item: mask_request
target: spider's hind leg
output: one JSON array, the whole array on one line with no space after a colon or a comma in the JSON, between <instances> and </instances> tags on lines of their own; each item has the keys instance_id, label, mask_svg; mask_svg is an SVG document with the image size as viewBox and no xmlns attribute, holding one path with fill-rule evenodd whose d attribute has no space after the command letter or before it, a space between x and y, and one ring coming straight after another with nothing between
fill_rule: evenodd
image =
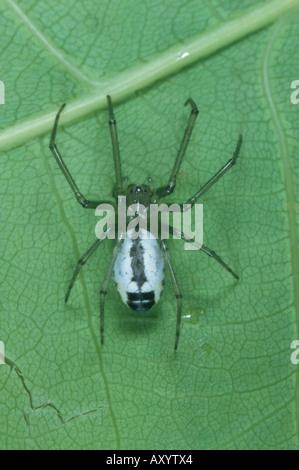
<instances>
[{"instance_id":1,"label":"spider's hind leg","mask_svg":"<svg viewBox=\"0 0 299 470\"><path fill-rule=\"evenodd\" d=\"M177 315L176 332L176 336L174 349L177 350L179 338L180 330L181 319L182 309L182 295L180 289L174 270L170 257L168 250L164 241L161 241L161 245L163 252L165 261L167 265L171 279L175 295L177 302Z\"/></svg>"},{"instance_id":2,"label":"spider's hind leg","mask_svg":"<svg viewBox=\"0 0 299 470\"><path fill-rule=\"evenodd\" d=\"M65 302L66 304L68 300L73 286L81 268L93 254L99 246L104 240L105 239L97 239L94 243L79 260L78 262L71 281L69 285L67 293L65 297Z\"/></svg>"},{"instance_id":3,"label":"spider's hind leg","mask_svg":"<svg viewBox=\"0 0 299 470\"><path fill-rule=\"evenodd\" d=\"M207 246L203 245L202 245L200 249L205 253L212 258L213 258L220 264L231 274L235 277L235 279L239 280L239 276L222 260L220 256L216 254L213 250L209 249Z\"/></svg>"},{"instance_id":4,"label":"spider's hind leg","mask_svg":"<svg viewBox=\"0 0 299 470\"><path fill-rule=\"evenodd\" d=\"M123 240L119 238L117 240L113 250L113 252L107 269L105 275L101 288L100 293L100 333L101 343L103 346L104 342L104 318L105 300L108 289L109 282L111 278L113 269L116 259L118 253Z\"/></svg>"}]
</instances>

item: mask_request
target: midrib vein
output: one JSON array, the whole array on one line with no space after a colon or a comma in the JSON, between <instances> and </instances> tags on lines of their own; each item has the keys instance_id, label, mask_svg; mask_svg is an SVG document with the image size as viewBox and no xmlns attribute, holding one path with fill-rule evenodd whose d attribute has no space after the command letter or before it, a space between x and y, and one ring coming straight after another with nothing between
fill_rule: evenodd
<instances>
[{"instance_id":1,"label":"midrib vein","mask_svg":"<svg viewBox=\"0 0 299 470\"><path fill-rule=\"evenodd\" d=\"M69 102L61 118L61 124L66 124L82 118L95 111L106 107L106 95L111 94L115 103L129 96L138 90L148 87L157 81L177 72L201 59L205 58L252 33L265 27L292 9L299 6L299 0L272 0L249 9L240 15L222 24L216 28L203 33L173 46L164 52L153 57L148 61L140 64L102 82L90 85L90 92L83 96ZM31 117L24 121L11 126L0 132L0 151L12 148L22 144L31 139L49 132L52 127L58 107L51 111ZM18 17L24 20L37 37L52 53L59 63L85 83L90 80L83 74L50 44L21 10L17 6L13 0L6 0L7 5L13 8Z\"/></svg>"}]
</instances>

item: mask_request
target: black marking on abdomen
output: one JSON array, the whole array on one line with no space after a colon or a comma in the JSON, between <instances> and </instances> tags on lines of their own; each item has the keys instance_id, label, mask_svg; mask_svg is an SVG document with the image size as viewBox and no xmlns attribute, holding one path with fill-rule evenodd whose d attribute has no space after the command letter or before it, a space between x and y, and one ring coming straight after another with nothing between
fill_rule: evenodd
<instances>
[{"instance_id":1,"label":"black marking on abdomen","mask_svg":"<svg viewBox=\"0 0 299 470\"><path fill-rule=\"evenodd\" d=\"M155 304L155 296L154 291L149 291L151 292L127 292L127 305L133 310L140 312L146 311L153 307Z\"/></svg>"},{"instance_id":2,"label":"black marking on abdomen","mask_svg":"<svg viewBox=\"0 0 299 470\"><path fill-rule=\"evenodd\" d=\"M155 298L154 291L149 291L151 292L127 292L127 296L129 301L149 300L153 300Z\"/></svg>"},{"instance_id":3,"label":"black marking on abdomen","mask_svg":"<svg viewBox=\"0 0 299 470\"><path fill-rule=\"evenodd\" d=\"M144 254L144 249L142 244L139 238L135 239L137 240L133 240L132 246L130 250L131 261L131 265L133 273L132 281L136 282L139 289L147 280L145 275Z\"/></svg>"}]
</instances>

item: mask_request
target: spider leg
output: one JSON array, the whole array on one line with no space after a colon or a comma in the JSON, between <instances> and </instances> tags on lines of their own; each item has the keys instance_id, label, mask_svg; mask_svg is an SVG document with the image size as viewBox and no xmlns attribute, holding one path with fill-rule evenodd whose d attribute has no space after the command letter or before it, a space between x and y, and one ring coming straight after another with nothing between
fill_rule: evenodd
<instances>
[{"instance_id":1,"label":"spider leg","mask_svg":"<svg viewBox=\"0 0 299 470\"><path fill-rule=\"evenodd\" d=\"M202 245L200 249L209 256L214 259L220 264L229 272L238 280L239 280L239 276L235 273L234 272L215 252L204 245Z\"/></svg>"},{"instance_id":2,"label":"spider leg","mask_svg":"<svg viewBox=\"0 0 299 470\"><path fill-rule=\"evenodd\" d=\"M110 261L107 269L105 275L101 288L100 293L100 329L101 343L103 346L104 340L104 316L105 298L107 293L109 282L111 277L114 264L119 250L122 242L123 240L119 238L118 238L114 247Z\"/></svg>"},{"instance_id":3,"label":"spider leg","mask_svg":"<svg viewBox=\"0 0 299 470\"><path fill-rule=\"evenodd\" d=\"M95 201L87 200L80 191L75 182L62 158L62 157L55 142L56 134L60 115L66 105L67 104L63 104L59 110L56 116L51 136L49 147L61 170L69 184L77 200L83 208L89 208L87 209L96 208L103 201Z\"/></svg>"},{"instance_id":4,"label":"spider leg","mask_svg":"<svg viewBox=\"0 0 299 470\"><path fill-rule=\"evenodd\" d=\"M200 250L207 254L210 257L214 259L220 264L238 280L239 280L239 276L224 262L220 256L215 253L216 252L204 245L201 245ZM185 241L189 243L193 243L193 240L188 238L184 236L184 233L170 226L169 231L173 236L175 232L176 238L180 238Z\"/></svg>"},{"instance_id":5,"label":"spider leg","mask_svg":"<svg viewBox=\"0 0 299 470\"><path fill-rule=\"evenodd\" d=\"M198 115L198 109L194 101L190 97L185 103L185 105L190 104L192 108L187 126L185 132L172 172L168 182L167 186L157 189L156 194L156 201L172 193L174 190L176 183L176 179L188 145L189 141L196 119Z\"/></svg>"},{"instance_id":6,"label":"spider leg","mask_svg":"<svg viewBox=\"0 0 299 470\"><path fill-rule=\"evenodd\" d=\"M208 191L211 187L213 185L235 164L239 154L241 148L242 142L242 135L240 134L234 154L232 158L228 160L226 164L204 185L201 189L190 198L188 200L186 203L191 205L190 209L202 195Z\"/></svg>"},{"instance_id":7,"label":"spider leg","mask_svg":"<svg viewBox=\"0 0 299 470\"><path fill-rule=\"evenodd\" d=\"M116 196L124 194L124 185L123 187L124 180L122 176L121 167L119 147L116 121L114 115L113 106L111 98L108 94L107 97L109 113L109 123L113 153L114 163L116 178L116 186L115 190L116 192Z\"/></svg>"},{"instance_id":8,"label":"spider leg","mask_svg":"<svg viewBox=\"0 0 299 470\"><path fill-rule=\"evenodd\" d=\"M177 315L176 332L176 336L174 349L177 350L179 338L180 330L181 319L182 307L182 296L178 283L174 270L170 257L168 250L164 241L161 241L161 246L163 250L164 258L168 268L172 283L176 299L177 299Z\"/></svg>"},{"instance_id":9,"label":"spider leg","mask_svg":"<svg viewBox=\"0 0 299 470\"><path fill-rule=\"evenodd\" d=\"M81 268L87 261L92 255L96 250L100 244L104 241L103 237L102 239L97 239L96 241L79 260L78 262L71 281L65 298L65 302L67 303L69 297L71 292L71 290L78 275Z\"/></svg>"}]
</instances>

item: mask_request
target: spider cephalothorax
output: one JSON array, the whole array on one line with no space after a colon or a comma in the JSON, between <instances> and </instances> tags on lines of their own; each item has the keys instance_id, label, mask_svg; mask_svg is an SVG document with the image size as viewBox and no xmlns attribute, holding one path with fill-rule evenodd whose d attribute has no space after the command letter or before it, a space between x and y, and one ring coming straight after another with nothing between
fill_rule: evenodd
<instances>
[{"instance_id":1,"label":"spider cephalothorax","mask_svg":"<svg viewBox=\"0 0 299 470\"><path fill-rule=\"evenodd\" d=\"M130 184L132 185L129 185L126 191L127 203L127 205L137 204L137 203L141 204L146 207L148 207L151 201L152 195L152 193L148 185L143 185L137 186L139 185Z\"/></svg>"}]
</instances>

